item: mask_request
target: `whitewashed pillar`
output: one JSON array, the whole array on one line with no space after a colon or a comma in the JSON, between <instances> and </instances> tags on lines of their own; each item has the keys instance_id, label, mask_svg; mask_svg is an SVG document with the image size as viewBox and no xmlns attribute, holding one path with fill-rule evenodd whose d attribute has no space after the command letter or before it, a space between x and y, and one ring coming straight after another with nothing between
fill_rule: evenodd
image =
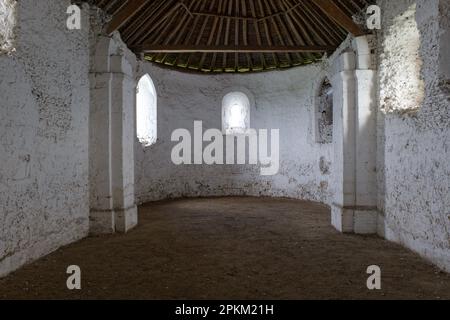
<instances>
[{"instance_id":1,"label":"whitewashed pillar","mask_svg":"<svg viewBox=\"0 0 450 320\"><path fill-rule=\"evenodd\" d=\"M337 72L332 79L333 93L333 133L334 155L333 176L334 198L332 204L332 225L338 230L342 232L353 232L353 226L355 198L355 135L355 92L356 88L355 79L355 54L352 52L344 52L340 57L338 63Z\"/></svg>"},{"instance_id":2,"label":"whitewashed pillar","mask_svg":"<svg viewBox=\"0 0 450 320\"><path fill-rule=\"evenodd\" d=\"M356 125L356 189L354 232L360 234L373 234L377 233L377 222L378 218L377 201L377 165L376 161L377 157L377 105L376 101L377 83L377 74L375 65L373 59L370 42L372 36L362 36L354 39L353 46L357 54L356 87L356 106L357 104Z\"/></svg>"},{"instance_id":3,"label":"whitewashed pillar","mask_svg":"<svg viewBox=\"0 0 450 320\"><path fill-rule=\"evenodd\" d=\"M341 55L339 63L338 72L333 79L335 116L334 141L335 162L333 176L333 183L336 191L332 205L332 225L341 232L352 232L360 234L371 234L377 232L377 220L378 216L377 207L376 155L377 151L376 124L376 72L373 67L372 56L367 36L355 38L353 45L356 53L346 52Z\"/></svg>"},{"instance_id":4,"label":"whitewashed pillar","mask_svg":"<svg viewBox=\"0 0 450 320\"><path fill-rule=\"evenodd\" d=\"M104 38L99 41L90 75L91 85L90 138L90 222L90 233L97 234L120 232L125 232L137 225L137 208L135 203L134 186L134 136L135 83L132 67L109 38Z\"/></svg>"}]
</instances>

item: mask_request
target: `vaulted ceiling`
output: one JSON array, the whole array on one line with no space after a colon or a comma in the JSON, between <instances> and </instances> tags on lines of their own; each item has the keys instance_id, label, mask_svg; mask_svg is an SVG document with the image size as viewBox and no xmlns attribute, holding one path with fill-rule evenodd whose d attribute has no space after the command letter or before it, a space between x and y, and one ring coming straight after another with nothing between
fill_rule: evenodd
<instances>
[{"instance_id":1,"label":"vaulted ceiling","mask_svg":"<svg viewBox=\"0 0 450 320\"><path fill-rule=\"evenodd\" d=\"M143 54L146 60L173 67L204 72L250 72L292 67L312 63L322 58L325 53L331 54L345 39L349 33L360 36L364 32L359 25L353 22L352 17L360 12L369 4L370 0L93 0L94 4L103 9L111 16L108 33L119 30L123 39L132 50L138 54Z\"/></svg>"}]
</instances>

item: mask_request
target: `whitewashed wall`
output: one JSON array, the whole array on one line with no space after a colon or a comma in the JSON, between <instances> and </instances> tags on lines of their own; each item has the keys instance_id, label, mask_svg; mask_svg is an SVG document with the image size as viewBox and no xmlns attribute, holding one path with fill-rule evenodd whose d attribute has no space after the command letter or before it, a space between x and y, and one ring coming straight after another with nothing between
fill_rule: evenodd
<instances>
[{"instance_id":1,"label":"whitewashed wall","mask_svg":"<svg viewBox=\"0 0 450 320\"><path fill-rule=\"evenodd\" d=\"M167 198L202 196L248 195L280 196L328 202L331 192L329 185L331 170L332 144L322 145L314 142L312 125L314 96L320 83L316 78L324 76L323 65L309 66L283 71L243 75L208 75L188 74L161 68L149 63L143 63L139 71L139 75L148 73L153 80L158 94L158 143L145 149L136 140L136 192L139 203ZM255 102L250 115L250 126L255 129L280 129L280 170L276 176L261 176L259 166L241 165L218 165L214 166L200 165L187 165L175 166L171 161L171 150L176 143L170 141L173 130L184 127L193 133L194 120L203 120L204 130L211 128L221 129L222 125L221 119L222 97L229 89L249 90Z\"/></svg>"},{"instance_id":2,"label":"whitewashed wall","mask_svg":"<svg viewBox=\"0 0 450 320\"><path fill-rule=\"evenodd\" d=\"M66 27L66 12L70 0L39 0L39 5L33 0L20 0L18 4L18 24L16 41L17 51L10 56L0 54L0 277L28 262L87 235L89 222L88 191L88 121L89 99L89 44L88 29L84 14L83 29L79 31L69 31Z\"/></svg>"},{"instance_id":3,"label":"whitewashed wall","mask_svg":"<svg viewBox=\"0 0 450 320\"><path fill-rule=\"evenodd\" d=\"M395 1L379 1L383 11L383 28L380 34L380 77L379 150L379 208L385 223L379 223L380 234L385 235L387 239L398 242L412 249L450 272L450 86L450 49L450 2L446 0L397 0Z\"/></svg>"},{"instance_id":4,"label":"whitewashed wall","mask_svg":"<svg viewBox=\"0 0 450 320\"><path fill-rule=\"evenodd\" d=\"M147 63L141 63L137 75L150 74L158 94L158 143L145 149L135 140L135 164L136 196L139 203L167 198L205 196L246 195L283 196L330 203L333 193L331 185L333 146L316 144L313 136L314 97L327 68L321 64L282 71L243 75L201 75L176 72ZM86 13L81 31L70 31L65 27L69 0L39 0L39 7L34 0L20 0L18 4L18 27L14 37L17 51L0 57L0 277L28 262L87 235L89 226L88 146L89 142L89 48L95 41L90 40ZM416 251L445 269L450 270L450 62L450 4L448 0L416 0L399 0L393 1L379 0L383 13L383 28L379 35L379 61L378 178L379 233ZM174 166L169 158L175 143L170 141L171 132L179 128L193 129L194 120L202 120L205 128L221 128L221 102L223 95L232 89L249 91L254 100L250 122L252 129L280 129L280 172L274 177L262 177L258 166L216 166L196 165Z\"/></svg>"}]
</instances>

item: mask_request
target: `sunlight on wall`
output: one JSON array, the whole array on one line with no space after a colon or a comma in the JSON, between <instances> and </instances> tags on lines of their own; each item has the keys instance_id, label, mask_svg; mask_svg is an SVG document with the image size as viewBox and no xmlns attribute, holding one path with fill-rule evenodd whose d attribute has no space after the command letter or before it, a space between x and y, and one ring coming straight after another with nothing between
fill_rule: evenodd
<instances>
[{"instance_id":1,"label":"sunlight on wall","mask_svg":"<svg viewBox=\"0 0 450 320\"><path fill-rule=\"evenodd\" d=\"M5 53L10 53L15 51L14 44L15 36L14 31L16 23L16 8L17 4L16 0L0 0L0 54Z\"/></svg>"},{"instance_id":2,"label":"sunlight on wall","mask_svg":"<svg viewBox=\"0 0 450 320\"><path fill-rule=\"evenodd\" d=\"M393 24L389 27L387 35L383 43L384 53L382 59L385 58L390 63L382 64L381 82L385 84L385 89L380 92L380 96L382 103L382 111L386 113L398 112L403 113L416 111L420 108L424 98L424 83L421 77L422 60L420 56L420 32L415 18L416 8L415 4L408 8L404 13L398 16L393 20Z\"/></svg>"},{"instance_id":3,"label":"sunlight on wall","mask_svg":"<svg viewBox=\"0 0 450 320\"><path fill-rule=\"evenodd\" d=\"M136 108L137 122L137 136L140 142L145 146L149 146L155 143L157 139L157 97L155 88L149 75L144 75L138 83L137 90Z\"/></svg>"}]
</instances>

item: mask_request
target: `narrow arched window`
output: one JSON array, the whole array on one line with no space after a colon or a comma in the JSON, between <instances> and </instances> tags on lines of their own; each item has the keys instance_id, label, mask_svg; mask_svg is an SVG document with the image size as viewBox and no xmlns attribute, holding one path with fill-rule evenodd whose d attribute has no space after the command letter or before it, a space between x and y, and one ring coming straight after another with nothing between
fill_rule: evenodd
<instances>
[{"instance_id":1,"label":"narrow arched window","mask_svg":"<svg viewBox=\"0 0 450 320\"><path fill-rule=\"evenodd\" d=\"M137 136L142 145L149 146L155 143L157 139L157 97L154 85L149 75L144 75L139 81L137 86L136 109Z\"/></svg>"},{"instance_id":2,"label":"narrow arched window","mask_svg":"<svg viewBox=\"0 0 450 320\"><path fill-rule=\"evenodd\" d=\"M222 126L224 134L237 134L246 133L250 126L250 101L247 95L241 92L231 92L224 96L222 103Z\"/></svg>"},{"instance_id":3,"label":"narrow arched window","mask_svg":"<svg viewBox=\"0 0 450 320\"><path fill-rule=\"evenodd\" d=\"M325 78L321 85L318 94L317 101L317 114L316 118L317 134L317 143L332 143L333 137L333 89L329 80Z\"/></svg>"}]
</instances>

